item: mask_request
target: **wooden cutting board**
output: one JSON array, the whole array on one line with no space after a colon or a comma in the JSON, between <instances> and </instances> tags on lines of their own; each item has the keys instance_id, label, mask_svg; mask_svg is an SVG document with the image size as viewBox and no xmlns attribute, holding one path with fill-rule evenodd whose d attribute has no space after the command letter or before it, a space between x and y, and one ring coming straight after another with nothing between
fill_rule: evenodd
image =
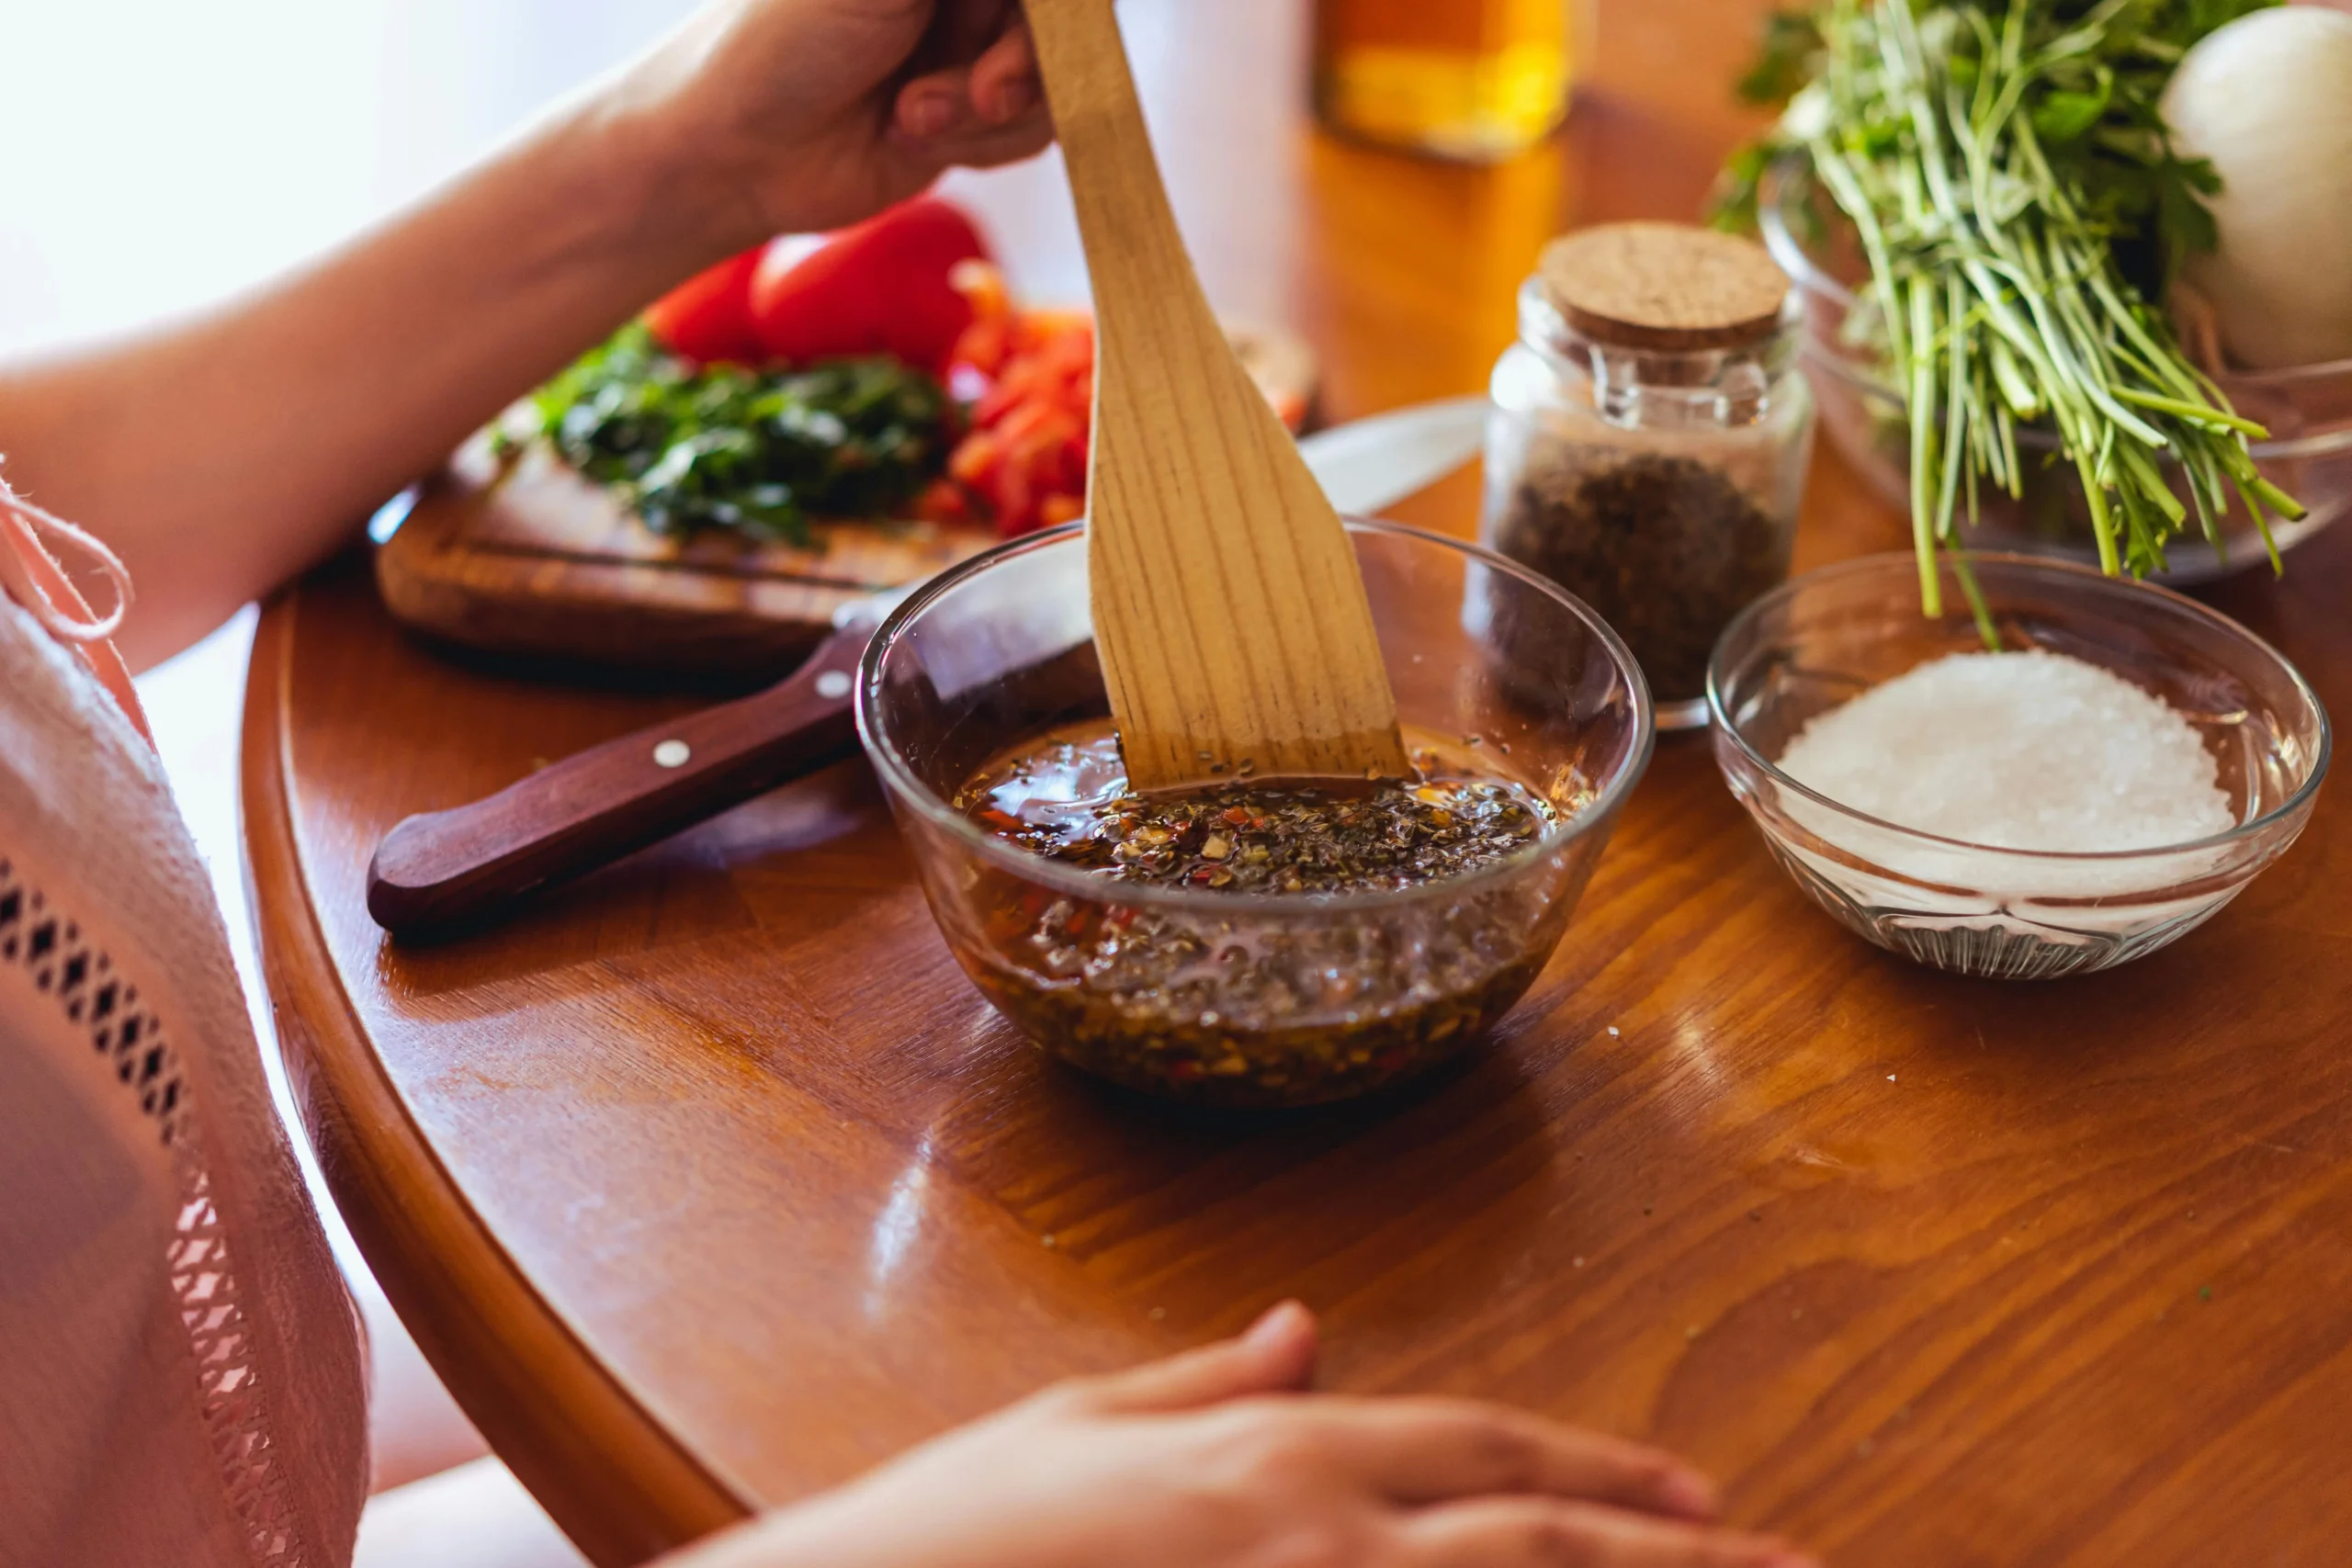
<instances>
[{"instance_id":1,"label":"wooden cutting board","mask_svg":"<svg viewBox=\"0 0 2352 1568\"><path fill-rule=\"evenodd\" d=\"M853 598L910 586L997 543L993 531L910 523L849 522L819 525L820 549L762 544L710 532L685 539L653 533L602 488L587 481L537 446L509 460L498 457L486 435L474 440L420 491L406 519L375 556L376 581L391 615L413 631L447 645L557 665L631 673L771 680L791 671L831 628L834 613ZM1260 381L1304 424L1317 376L1310 350L1286 334L1235 327L1235 344Z\"/></svg>"},{"instance_id":2,"label":"wooden cutting board","mask_svg":"<svg viewBox=\"0 0 2352 1568\"><path fill-rule=\"evenodd\" d=\"M913 584L994 544L992 531L911 523L849 523L820 525L821 548L808 549L708 534L684 539L653 533L602 487L589 482L539 447L502 459L485 436L469 445L443 473L424 485L406 520L375 555L376 578L393 616L428 637L477 650L621 671L753 677L780 674L796 665L831 628L834 613L851 599Z\"/></svg>"}]
</instances>

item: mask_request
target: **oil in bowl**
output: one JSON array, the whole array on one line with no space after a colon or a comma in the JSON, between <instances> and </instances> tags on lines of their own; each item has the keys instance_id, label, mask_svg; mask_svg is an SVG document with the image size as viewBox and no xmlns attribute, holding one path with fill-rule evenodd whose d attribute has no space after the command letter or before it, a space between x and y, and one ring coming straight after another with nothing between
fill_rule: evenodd
<instances>
[{"instance_id":1,"label":"oil in bowl","mask_svg":"<svg viewBox=\"0 0 2352 1568\"><path fill-rule=\"evenodd\" d=\"M999 1007L1069 1059L1129 1085L1197 1087L1226 1079L1257 1093L1320 1100L1395 1080L1452 1055L1515 1003L1548 955L1567 908L1544 878L1446 899L1401 947L1376 926L1317 921L1258 928L1058 897L1040 908L1026 889L1007 886L976 977ZM958 796L957 806L1005 842L1118 885L1189 888L1241 897L1401 895L1502 865L1592 804L1589 784L1571 777L1557 800L1498 771L1444 759L1432 738L1412 747L1416 776L1354 786L1243 780L1172 796L1128 793L1114 736L1100 725L1035 743L986 770ZM988 963L986 953L1024 950L1035 960L1010 969ZM1038 966L1057 980L1077 984L1037 984Z\"/></svg>"},{"instance_id":2,"label":"oil in bowl","mask_svg":"<svg viewBox=\"0 0 2352 1568\"><path fill-rule=\"evenodd\" d=\"M950 949L982 992L1039 1046L1087 1071L1142 1091L1223 1106L1293 1106L1346 1099L1400 1082L1472 1045L1521 998L1551 957L1651 748L1649 701L1632 657L1590 611L1532 574L1465 544L1382 524L1350 525L1417 767L1405 781L1261 780L1240 760L1231 779L1199 792L1144 797L1127 792L1088 629L1084 537L1073 531L1022 542L978 559L909 603L877 637L860 686L860 720Z\"/></svg>"}]
</instances>

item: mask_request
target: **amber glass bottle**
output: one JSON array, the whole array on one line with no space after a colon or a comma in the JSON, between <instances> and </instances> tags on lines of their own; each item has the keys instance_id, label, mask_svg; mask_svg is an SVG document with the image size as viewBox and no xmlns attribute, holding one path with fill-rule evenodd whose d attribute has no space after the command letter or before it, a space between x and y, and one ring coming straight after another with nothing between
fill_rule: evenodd
<instances>
[{"instance_id":1,"label":"amber glass bottle","mask_svg":"<svg viewBox=\"0 0 2352 1568\"><path fill-rule=\"evenodd\" d=\"M1591 0L1317 0L1315 94L1317 112L1326 124L1343 134L1407 149L1477 161L1499 161L1524 151L1556 129L1566 112L1578 70L1586 33L1581 17Z\"/></svg>"}]
</instances>

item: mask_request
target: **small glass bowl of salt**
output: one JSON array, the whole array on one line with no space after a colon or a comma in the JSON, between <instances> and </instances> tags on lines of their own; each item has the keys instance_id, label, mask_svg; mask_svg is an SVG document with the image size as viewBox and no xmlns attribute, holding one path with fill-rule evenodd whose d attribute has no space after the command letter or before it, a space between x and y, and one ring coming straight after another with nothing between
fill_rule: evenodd
<instances>
[{"instance_id":1,"label":"small glass bowl of salt","mask_svg":"<svg viewBox=\"0 0 2352 1568\"><path fill-rule=\"evenodd\" d=\"M2060 563L2004 555L1969 558L2001 639L1991 652L1969 615L1922 616L1917 562L1908 554L1852 560L1794 581L1751 605L1725 632L1711 664L1709 692L1717 761L1777 857L1815 903L1870 942L1940 969L1984 977L2051 978L2110 967L2154 952L2207 921L2292 844L2307 822L2331 757L2330 720L2306 681L2279 653L2233 621L2178 594ZM1944 565L1947 604L1963 603L1951 566Z\"/></svg>"}]
</instances>

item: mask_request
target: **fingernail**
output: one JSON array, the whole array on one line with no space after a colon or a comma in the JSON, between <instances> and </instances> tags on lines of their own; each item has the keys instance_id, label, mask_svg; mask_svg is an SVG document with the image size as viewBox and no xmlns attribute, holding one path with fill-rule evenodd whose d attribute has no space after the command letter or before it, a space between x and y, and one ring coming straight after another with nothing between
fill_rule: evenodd
<instances>
[{"instance_id":1,"label":"fingernail","mask_svg":"<svg viewBox=\"0 0 2352 1568\"><path fill-rule=\"evenodd\" d=\"M1023 75L1011 79L1001 86L994 95L994 107L992 117L998 123L1010 123L1028 112L1037 100L1037 85L1033 78Z\"/></svg>"},{"instance_id":2,"label":"fingernail","mask_svg":"<svg viewBox=\"0 0 2352 1568\"><path fill-rule=\"evenodd\" d=\"M1680 1470L1670 1474L1660 1487L1661 1501L1671 1511L1693 1519L1707 1519L1715 1517L1719 1504L1717 1489L1711 1482L1694 1472Z\"/></svg>"},{"instance_id":3,"label":"fingernail","mask_svg":"<svg viewBox=\"0 0 2352 1568\"><path fill-rule=\"evenodd\" d=\"M910 133L922 138L933 138L945 134L953 125L956 110L948 94L933 92L912 97L905 109Z\"/></svg>"},{"instance_id":4,"label":"fingernail","mask_svg":"<svg viewBox=\"0 0 2352 1568\"><path fill-rule=\"evenodd\" d=\"M1297 1319L1306 1310L1296 1301L1283 1303L1265 1313L1244 1336L1244 1343L1255 1348L1266 1348L1281 1344L1296 1331Z\"/></svg>"}]
</instances>

